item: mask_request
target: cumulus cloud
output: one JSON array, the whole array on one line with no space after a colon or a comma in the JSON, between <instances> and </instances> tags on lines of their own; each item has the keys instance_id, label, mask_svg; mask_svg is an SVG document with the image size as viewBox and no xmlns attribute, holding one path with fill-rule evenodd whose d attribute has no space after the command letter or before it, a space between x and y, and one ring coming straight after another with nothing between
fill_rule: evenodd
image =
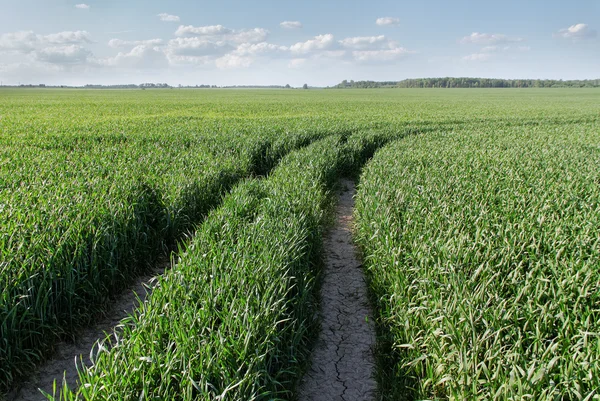
<instances>
[{"instance_id":1,"label":"cumulus cloud","mask_svg":"<svg viewBox=\"0 0 600 401\"><path fill-rule=\"evenodd\" d=\"M269 32L262 28L258 28L243 30L234 30L221 25L200 26L182 25L175 31L176 38L169 41L163 49L169 60L172 64L201 64L214 63L219 69L242 68L249 66L261 58L290 58L290 67L295 68L304 63L309 59L336 59L348 62L387 62L397 60L413 52L402 47L396 42L388 39L385 35L357 37L350 37L337 41L332 34L323 34L289 46L285 46L268 43L265 39ZM121 46L122 42L115 42L114 47Z\"/></svg>"},{"instance_id":2,"label":"cumulus cloud","mask_svg":"<svg viewBox=\"0 0 600 401\"><path fill-rule=\"evenodd\" d=\"M353 51L352 55L355 60L359 62L381 62L386 61L386 62L398 60L409 54L414 53L402 47L398 47L393 49L385 50L375 50Z\"/></svg>"},{"instance_id":3,"label":"cumulus cloud","mask_svg":"<svg viewBox=\"0 0 600 401\"><path fill-rule=\"evenodd\" d=\"M137 41L127 41L119 39L111 39L108 43L109 46L113 48L120 48L133 47L142 45L149 46L160 46L164 44L164 40L160 39L141 40Z\"/></svg>"},{"instance_id":4,"label":"cumulus cloud","mask_svg":"<svg viewBox=\"0 0 600 401\"><path fill-rule=\"evenodd\" d=\"M390 17L381 17L376 20L376 24L380 26L392 25L393 26L399 25L400 21L398 18Z\"/></svg>"},{"instance_id":5,"label":"cumulus cloud","mask_svg":"<svg viewBox=\"0 0 600 401\"><path fill-rule=\"evenodd\" d=\"M92 43L90 34L86 31L66 31L58 33L39 37L41 41L52 44L71 44Z\"/></svg>"},{"instance_id":6,"label":"cumulus cloud","mask_svg":"<svg viewBox=\"0 0 600 401\"><path fill-rule=\"evenodd\" d=\"M26 53L27 52L33 51L36 47L41 45L40 40L40 36L31 31L18 31L20 32L7 33L0 35L0 50L8 50L22 52Z\"/></svg>"},{"instance_id":7,"label":"cumulus cloud","mask_svg":"<svg viewBox=\"0 0 600 401\"><path fill-rule=\"evenodd\" d=\"M361 49L383 48L390 47L390 42L386 39L385 35L378 35L380 36L360 37L354 37L346 38L340 41L340 43L343 47L347 48L360 50Z\"/></svg>"},{"instance_id":8,"label":"cumulus cloud","mask_svg":"<svg viewBox=\"0 0 600 401\"><path fill-rule=\"evenodd\" d=\"M258 28L243 30L235 30L227 28L222 25L203 26L197 27L190 25L186 26L182 25L176 30L175 35L179 37L206 37L212 40L218 40L238 43L256 43L265 41L269 33L266 29Z\"/></svg>"},{"instance_id":9,"label":"cumulus cloud","mask_svg":"<svg viewBox=\"0 0 600 401\"><path fill-rule=\"evenodd\" d=\"M591 29L588 25L583 23L579 23L571 26L568 28L562 29L555 33L554 37L565 39L578 40L591 39L597 37L597 31Z\"/></svg>"},{"instance_id":10,"label":"cumulus cloud","mask_svg":"<svg viewBox=\"0 0 600 401\"><path fill-rule=\"evenodd\" d=\"M284 21L280 23L280 25L281 27L287 29L299 29L303 27L303 25L298 21Z\"/></svg>"},{"instance_id":11,"label":"cumulus cloud","mask_svg":"<svg viewBox=\"0 0 600 401\"><path fill-rule=\"evenodd\" d=\"M84 31L67 31L46 35L40 35L36 34L32 31L18 31L20 32L8 33L0 35L0 49L18 51L26 53L45 46L52 45L77 44L91 43L92 41L88 32Z\"/></svg>"},{"instance_id":12,"label":"cumulus cloud","mask_svg":"<svg viewBox=\"0 0 600 401\"><path fill-rule=\"evenodd\" d=\"M387 62L396 61L414 52L408 50L402 47L396 42L388 39L385 35L357 37L350 37L337 41L335 40L332 34L317 36L307 41L294 44L290 48L290 53L298 59L304 59L308 58L315 59L333 58L350 62L368 63L369 62Z\"/></svg>"},{"instance_id":13,"label":"cumulus cloud","mask_svg":"<svg viewBox=\"0 0 600 401\"><path fill-rule=\"evenodd\" d=\"M80 9L90 9L90 6L87 4L83 4L83 3L81 4L77 4L76 3L75 8Z\"/></svg>"},{"instance_id":14,"label":"cumulus cloud","mask_svg":"<svg viewBox=\"0 0 600 401\"><path fill-rule=\"evenodd\" d=\"M267 37L269 32L265 29L261 28L255 28L248 30L234 31L234 33L230 35L225 37L225 39L240 43L252 43L263 42Z\"/></svg>"},{"instance_id":15,"label":"cumulus cloud","mask_svg":"<svg viewBox=\"0 0 600 401\"><path fill-rule=\"evenodd\" d=\"M100 66L124 68L143 69L155 69L167 67L169 63L165 54L161 48L147 45L140 45L135 47L130 52L120 52L114 57L95 60L95 63Z\"/></svg>"},{"instance_id":16,"label":"cumulus cloud","mask_svg":"<svg viewBox=\"0 0 600 401\"><path fill-rule=\"evenodd\" d=\"M215 65L220 69L228 69L247 68L252 64L253 60L249 57L245 57L233 54L229 54L219 58L215 61Z\"/></svg>"},{"instance_id":17,"label":"cumulus cloud","mask_svg":"<svg viewBox=\"0 0 600 401\"><path fill-rule=\"evenodd\" d=\"M250 65L256 56L288 51L287 47L274 45L264 42L270 32L262 28L239 30L230 29L222 25L199 26L187 25L180 25L175 33L176 38L169 41L164 50L169 61L173 64L191 64L200 65L213 64L222 69L229 68L240 68Z\"/></svg>"},{"instance_id":18,"label":"cumulus cloud","mask_svg":"<svg viewBox=\"0 0 600 401\"><path fill-rule=\"evenodd\" d=\"M197 27L190 25L186 26L182 25L177 28L175 35L180 37L187 36L210 36L232 34L233 30L227 28L222 25L205 26Z\"/></svg>"},{"instance_id":19,"label":"cumulus cloud","mask_svg":"<svg viewBox=\"0 0 600 401\"><path fill-rule=\"evenodd\" d=\"M305 54L316 51L321 50L329 49L335 45L334 36L330 34L329 34L315 36L314 38L304 42L299 42L291 46L290 49L292 53L301 54Z\"/></svg>"},{"instance_id":20,"label":"cumulus cloud","mask_svg":"<svg viewBox=\"0 0 600 401\"><path fill-rule=\"evenodd\" d=\"M161 13L157 15L160 19L161 21L168 22L178 22L180 21L180 17L175 15L171 15L166 13Z\"/></svg>"},{"instance_id":21,"label":"cumulus cloud","mask_svg":"<svg viewBox=\"0 0 600 401\"><path fill-rule=\"evenodd\" d=\"M414 53L402 47L395 41L389 40L384 34L379 36L357 37L353 37L342 39L339 43L341 47L352 50L351 55L354 60L360 62L388 62L398 60L409 54Z\"/></svg>"},{"instance_id":22,"label":"cumulus cloud","mask_svg":"<svg viewBox=\"0 0 600 401\"><path fill-rule=\"evenodd\" d=\"M66 46L55 46L42 49L33 53L35 59L44 62L54 64L78 64L86 62L92 54L89 50L77 45L70 45Z\"/></svg>"},{"instance_id":23,"label":"cumulus cloud","mask_svg":"<svg viewBox=\"0 0 600 401\"><path fill-rule=\"evenodd\" d=\"M485 33L473 32L471 35L463 37L459 43L466 44L490 45L516 42L521 42L524 40L522 38L514 37L510 37L504 34L489 34Z\"/></svg>"},{"instance_id":24,"label":"cumulus cloud","mask_svg":"<svg viewBox=\"0 0 600 401\"><path fill-rule=\"evenodd\" d=\"M215 41L200 37L193 37L189 38L178 38L170 40L166 49L166 52L171 55L196 57L214 55L222 55L235 49L234 45L225 41Z\"/></svg>"},{"instance_id":25,"label":"cumulus cloud","mask_svg":"<svg viewBox=\"0 0 600 401\"><path fill-rule=\"evenodd\" d=\"M285 53L290 49L285 46L281 46L265 42L261 42L256 44L246 43L239 45L235 51L235 54L242 56L273 54L279 53L280 54Z\"/></svg>"}]
</instances>

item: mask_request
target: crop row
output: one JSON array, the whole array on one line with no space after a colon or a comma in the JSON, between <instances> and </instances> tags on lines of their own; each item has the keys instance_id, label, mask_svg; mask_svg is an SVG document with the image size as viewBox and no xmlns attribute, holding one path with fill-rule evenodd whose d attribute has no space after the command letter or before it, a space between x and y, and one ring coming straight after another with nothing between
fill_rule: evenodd
<instances>
[{"instance_id":1,"label":"crop row","mask_svg":"<svg viewBox=\"0 0 600 401\"><path fill-rule=\"evenodd\" d=\"M305 359L314 323L316 266L320 261L321 235L330 203L329 190L345 167L367 157L365 149L373 149L392 135L372 132L348 137L331 136L286 156L267 179L243 181L224 200L222 206L210 213L172 269L163 275L149 298L123 325L119 335L98 346L98 353L93 366L82 371L80 379L83 384L75 394L63 388L62 397L68 399L78 395L86 399L245 399L274 399L289 398Z\"/></svg>"},{"instance_id":2,"label":"crop row","mask_svg":"<svg viewBox=\"0 0 600 401\"><path fill-rule=\"evenodd\" d=\"M195 225L219 202L224 192L241 178L269 171L284 154L327 134L325 130L282 132L272 129L261 133L234 132L218 135L181 134L173 135L64 135L54 138L42 137L30 141L10 140L0 153L0 389L6 389L15 378L23 375L44 357L57 339L88 323L116 291L122 288L134 276L156 262L157 257L194 229Z\"/></svg>"},{"instance_id":3,"label":"crop row","mask_svg":"<svg viewBox=\"0 0 600 401\"><path fill-rule=\"evenodd\" d=\"M382 352L381 382L383 394L390 399L551 399L596 400L600 386L600 263L600 138L594 124L565 124L559 127L536 126L495 129L491 126L460 132L444 132L400 140L379 151L363 171L356 202L357 239L363 249L371 287L377 300Z\"/></svg>"}]
</instances>

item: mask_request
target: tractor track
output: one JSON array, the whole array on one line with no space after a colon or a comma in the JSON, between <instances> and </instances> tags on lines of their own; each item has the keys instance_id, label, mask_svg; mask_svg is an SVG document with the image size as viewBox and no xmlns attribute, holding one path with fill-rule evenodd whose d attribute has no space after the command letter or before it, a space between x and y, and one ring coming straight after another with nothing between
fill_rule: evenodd
<instances>
[{"instance_id":1,"label":"tractor track","mask_svg":"<svg viewBox=\"0 0 600 401\"><path fill-rule=\"evenodd\" d=\"M366 283L361 264L357 258L355 246L352 241L352 226L353 196L356 191L353 181L341 180L341 190L336 210L335 226L331 228L325 239L325 264L321 289L320 331L312 357L311 366L299 385L298 401L333 401L374 400L376 395L375 364L374 351L376 335L370 307Z\"/></svg>"},{"instance_id":2,"label":"tractor track","mask_svg":"<svg viewBox=\"0 0 600 401\"><path fill-rule=\"evenodd\" d=\"M7 401L32 401L47 400L42 391L53 395L53 384L56 379L57 391L61 388L64 378L71 389L78 388L78 369L82 364L89 367L98 349L97 345L105 339L108 334L113 335L119 332L120 323L123 319L132 314L139 305L144 302L155 286L157 277L161 276L171 264L168 258L164 256L157 263L156 267L145 275L138 277L133 285L119 295L97 324L82 330L78 333L74 342L61 342L55 345L55 351L50 359L39 366L26 381L20 382L19 386L11 391L6 397Z\"/></svg>"}]
</instances>

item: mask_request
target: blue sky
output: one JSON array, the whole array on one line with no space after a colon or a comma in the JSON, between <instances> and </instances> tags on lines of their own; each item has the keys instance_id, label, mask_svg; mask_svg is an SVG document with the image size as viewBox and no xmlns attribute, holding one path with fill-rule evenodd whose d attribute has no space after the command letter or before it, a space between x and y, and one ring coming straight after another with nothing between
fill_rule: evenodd
<instances>
[{"instance_id":1,"label":"blue sky","mask_svg":"<svg viewBox=\"0 0 600 401\"><path fill-rule=\"evenodd\" d=\"M423 0L419 1L257 0L252 2L237 0L206 1L152 0L0 0L0 80L5 84L32 83L62 84L167 82L172 85L187 84L246 85L250 84L333 85L344 79L397 80L416 77L451 76L575 79L600 78L600 0L460 1Z\"/></svg>"}]
</instances>

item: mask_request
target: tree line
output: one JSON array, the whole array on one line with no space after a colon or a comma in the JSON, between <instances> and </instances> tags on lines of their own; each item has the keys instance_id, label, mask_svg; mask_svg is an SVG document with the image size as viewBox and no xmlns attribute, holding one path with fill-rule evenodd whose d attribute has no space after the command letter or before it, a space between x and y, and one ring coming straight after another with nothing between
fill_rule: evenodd
<instances>
[{"instance_id":1,"label":"tree line","mask_svg":"<svg viewBox=\"0 0 600 401\"><path fill-rule=\"evenodd\" d=\"M337 89L354 88L546 88L569 87L577 88L588 87L600 87L600 79L590 80L550 80L528 79L501 79L479 78L469 78L465 77L461 78L446 77L444 78L431 78L409 79L398 81L362 81L344 80L339 84L333 87Z\"/></svg>"}]
</instances>

